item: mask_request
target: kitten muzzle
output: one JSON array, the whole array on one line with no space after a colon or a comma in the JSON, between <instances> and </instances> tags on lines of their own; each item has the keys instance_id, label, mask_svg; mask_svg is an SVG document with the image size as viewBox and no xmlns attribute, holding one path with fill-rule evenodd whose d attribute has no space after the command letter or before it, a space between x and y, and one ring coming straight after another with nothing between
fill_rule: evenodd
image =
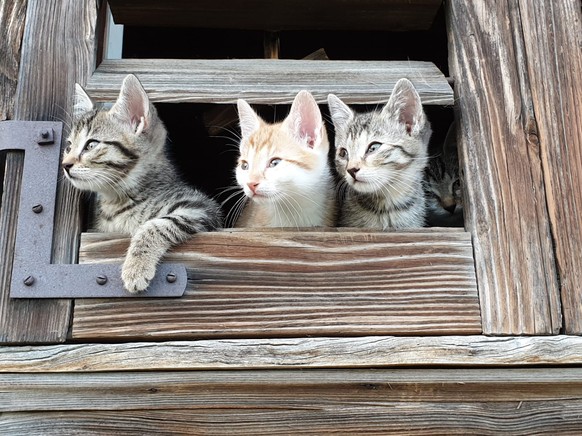
<instances>
[{"instance_id":1,"label":"kitten muzzle","mask_svg":"<svg viewBox=\"0 0 582 436\"><path fill-rule=\"evenodd\" d=\"M356 175L360 168L354 167L352 168L347 169L347 171L351 176L354 180L357 180L357 176Z\"/></svg>"}]
</instances>

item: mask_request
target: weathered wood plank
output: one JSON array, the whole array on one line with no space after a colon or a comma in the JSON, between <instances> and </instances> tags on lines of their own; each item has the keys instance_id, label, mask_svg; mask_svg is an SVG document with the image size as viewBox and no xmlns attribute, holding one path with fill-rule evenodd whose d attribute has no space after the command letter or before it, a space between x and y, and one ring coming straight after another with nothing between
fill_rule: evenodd
<instances>
[{"instance_id":1,"label":"weathered wood plank","mask_svg":"<svg viewBox=\"0 0 582 436\"><path fill-rule=\"evenodd\" d=\"M469 433L488 434L552 434L578 431L582 422L582 368L565 369L383 370L318 370L164 372L124 373L59 374L0 374L0 431L4 433L46 431L50 422L62 435L83 429L110 434L124 434L181 429L189 434L191 425L199 434L232 432L254 434L311 434L373 431L384 434L390 431L417 434L465 434Z\"/></svg>"},{"instance_id":2,"label":"weathered wood plank","mask_svg":"<svg viewBox=\"0 0 582 436\"><path fill-rule=\"evenodd\" d=\"M118 299L76 300L72 334L74 339L153 338L176 339L203 338L270 337L314 335L411 334L480 334L480 320L470 237L467 233L424 231L401 233L333 232L237 232L227 231L200 234L168 255L167 261L185 263L189 273L189 283L185 296L180 299ZM122 261L129 240L119 234L83 234L79 262Z\"/></svg>"},{"instance_id":3,"label":"weathered wood plank","mask_svg":"<svg viewBox=\"0 0 582 436\"><path fill-rule=\"evenodd\" d=\"M147 0L137 3L127 0L109 0L116 23L140 26L178 26L212 28L269 30L291 30L314 29L339 30L384 30L395 31L428 29L432 23L437 11L441 4L441 0L371 0L346 2L345 0L320 0L316 3L308 0L288 0L284 2L272 2L267 0L237 1L224 1L220 2L205 0L190 1L186 0L165 0L162 8L159 1Z\"/></svg>"},{"instance_id":4,"label":"weathered wood plank","mask_svg":"<svg viewBox=\"0 0 582 436\"><path fill-rule=\"evenodd\" d=\"M122 81L126 74L133 73L139 77L153 102L235 103L238 98L243 98L251 103L270 104L290 104L298 92L305 89L311 91L318 102L325 103L329 93L334 93L348 103L368 103L373 104L386 102L396 82L403 77L410 79L418 90L424 104L453 105L453 91L442 73L432 62L408 61L340 61L268 59L189 60L169 59L124 59L120 60L105 60L97 69L87 84L88 93L98 101L112 101L117 97Z\"/></svg>"},{"instance_id":5,"label":"weathered wood plank","mask_svg":"<svg viewBox=\"0 0 582 436\"><path fill-rule=\"evenodd\" d=\"M20 64L21 44L25 20L27 0L6 0L0 3L0 41L3 41L0 45L0 76L0 121L13 119L14 101Z\"/></svg>"},{"instance_id":6,"label":"weathered wood plank","mask_svg":"<svg viewBox=\"0 0 582 436\"><path fill-rule=\"evenodd\" d=\"M0 349L0 373L86 372L199 370L309 368L358 368L451 366L480 367L560 365L578 366L582 364L582 338L575 336L529 337L440 336L402 337L375 336L350 338L308 338L175 341L159 343L136 342L117 344L76 344L41 346L20 346L4 347Z\"/></svg>"},{"instance_id":7,"label":"weathered wood plank","mask_svg":"<svg viewBox=\"0 0 582 436\"><path fill-rule=\"evenodd\" d=\"M72 0L29 0L26 12L26 22L22 44L22 56L14 107L14 118L21 120L67 120L75 81L83 82L93 68L94 48L94 33L97 10L97 2L79 2ZM2 285L2 309L0 329L0 342L57 342L65 340L70 316L71 302L66 300L52 301L20 300L15 302L8 298L11 261L11 252L14 245L14 234L5 230L15 228L18 192L14 189L4 192L4 197L10 199L3 208L3 224L2 259L8 259L1 265ZM67 185L59 183L53 253L53 262L70 262L74 260L80 226L78 194ZM7 169L6 178L14 180L13 186L19 185L17 175L21 172L22 158ZM63 74L63 68L69 68L68 74Z\"/></svg>"},{"instance_id":8,"label":"weathered wood plank","mask_svg":"<svg viewBox=\"0 0 582 436\"><path fill-rule=\"evenodd\" d=\"M351 402L335 407L307 404L297 404L284 408L258 408L246 407L222 409L156 410L115 411L43 412L3 413L0 417L0 433L9 434L45 435L54 433L57 428L59 435L130 435L159 434L208 435L240 434L245 435L310 435L333 434L460 435L476 434L496 436L500 434L521 435L577 435L582 427L580 410L582 404L581 400L498 402L471 402L464 398L446 402L408 403L404 404L389 402L360 404ZM416 395L412 390L410 396Z\"/></svg>"},{"instance_id":9,"label":"weathered wood plank","mask_svg":"<svg viewBox=\"0 0 582 436\"><path fill-rule=\"evenodd\" d=\"M4 291L10 287L11 273L10 269L13 259L13 253L12 249L16 235L15 228L10 224L14 221L18 203L23 165L23 153L6 153L0 152L0 180L2 184L0 188L0 257L2 261L0 268L0 343L3 339L6 313L10 311L10 303L8 293ZM26 13L27 0L13 0L0 3L0 59L3 59L0 63L0 121L14 118L14 101L20 64L21 45Z\"/></svg>"},{"instance_id":10,"label":"weathered wood plank","mask_svg":"<svg viewBox=\"0 0 582 436\"><path fill-rule=\"evenodd\" d=\"M515 2L496 2L451 0L448 4L450 70L455 79L456 106L460 120L459 142L461 165L464 173L465 225L473 236L478 284L483 322L483 331L487 334L556 334L561 328L560 300L539 148L528 139L537 117L532 111L531 84L522 67L526 62L523 47L522 18ZM546 76L543 87L552 87ZM550 2L541 2L540 7L550 7ZM526 7L533 7L530 1Z\"/></svg>"},{"instance_id":11,"label":"weathered wood plank","mask_svg":"<svg viewBox=\"0 0 582 436\"><path fill-rule=\"evenodd\" d=\"M231 408L285 409L295 406L324 408L337 407L348 402L352 404L394 403L398 402L415 403L442 401L465 398L467 403L491 401L547 401L572 400L582 405L582 368L540 369L447 369L307 370L294 370L133 372L130 377L125 373L66 373L0 374L0 412L100 410L132 410L146 408L157 410Z\"/></svg>"},{"instance_id":12,"label":"weathered wood plank","mask_svg":"<svg viewBox=\"0 0 582 436\"><path fill-rule=\"evenodd\" d=\"M565 332L576 334L582 333L582 258L581 254L582 240L582 104L582 13L579 1L570 0L559 2L536 2L520 1L519 6L524 34L527 70L532 86L533 106L537 125L533 125L528 137L532 148L540 148L542 159L547 200L560 280Z\"/></svg>"}]
</instances>

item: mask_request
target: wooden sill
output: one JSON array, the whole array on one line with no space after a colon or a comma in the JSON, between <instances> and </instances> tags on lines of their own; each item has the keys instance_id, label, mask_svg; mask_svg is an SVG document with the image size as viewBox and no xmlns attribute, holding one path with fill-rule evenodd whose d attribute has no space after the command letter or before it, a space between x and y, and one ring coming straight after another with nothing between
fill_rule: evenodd
<instances>
[{"instance_id":1,"label":"wooden sill","mask_svg":"<svg viewBox=\"0 0 582 436\"><path fill-rule=\"evenodd\" d=\"M263 338L307 336L408 335L468 335L482 332L471 240L469 233L444 229L422 229L406 232L337 231L224 231L200 234L168 254L166 261L185 263L190 280L184 296L178 299L76 299L72 328L72 338L86 340L228 338ZM126 235L86 233L82 235L79 263L121 261L128 244Z\"/></svg>"},{"instance_id":2,"label":"wooden sill","mask_svg":"<svg viewBox=\"0 0 582 436\"><path fill-rule=\"evenodd\" d=\"M290 104L299 90L310 90L318 102L325 103L329 93L334 93L349 104L377 104L386 102L396 82L404 76L413 82L424 104L441 105L452 105L454 101L453 91L444 74L431 62L417 61L337 61L315 60L263 59L193 60L176 59L123 59L102 61L87 83L86 89L95 101L113 101L117 98L123 78L130 73L137 74L152 102L183 103L214 103L233 104L241 97L254 104Z\"/></svg>"}]
</instances>

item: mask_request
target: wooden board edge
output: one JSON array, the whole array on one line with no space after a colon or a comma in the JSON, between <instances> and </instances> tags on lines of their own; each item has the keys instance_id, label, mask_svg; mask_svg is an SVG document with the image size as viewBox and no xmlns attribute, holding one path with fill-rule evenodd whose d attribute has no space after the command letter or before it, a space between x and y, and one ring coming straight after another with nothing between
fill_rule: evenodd
<instances>
[{"instance_id":1,"label":"wooden board edge","mask_svg":"<svg viewBox=\"0 0 582 436\"><path fill-rule=\"evenodd\" d=\"M345 338L324 338L254 339L145 342L101 344L72 344L41 346L10 346L0 348L0 373L88 372L123 371L215 370L349 368L448 367L504 367L569 366L582 364L582 336L490 337L474 335L466 336L406 337L376 336Z\"/></svg>"}]
</instances>

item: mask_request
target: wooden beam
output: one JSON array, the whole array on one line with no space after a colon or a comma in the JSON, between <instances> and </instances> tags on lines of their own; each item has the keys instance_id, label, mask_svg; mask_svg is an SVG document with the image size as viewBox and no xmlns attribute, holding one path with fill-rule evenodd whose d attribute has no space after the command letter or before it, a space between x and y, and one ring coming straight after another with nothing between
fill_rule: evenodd
<instances>
[{"instance_id":1,"label":"wooden beam","mask_svg":"<svg viewBox=\"0 0 582 436\"><path fill-rule=\"evenodd\" d=\"M307 62L302 60L276 59L181 60L176 59L124 59L120 60L105 60L97 69L87 84L88 93L97 101L112 101L116 99L123 79L129 73L136 74L142 82L153 102L223 103L234 104L239 97L256 104L290 104L300 90L310 90L319 103L326 103L328 93L334 93L348 103L373 104L386 102L396 82L403 77L410 79L417 88L424 104L453 105L453 92L442 72L432 62L408 61L335 61L315 60Z\"/></svg>"},{"instance_id":2,"label":"wooden beam","mask_svg":"<svg viewBox=\"0 0 582 436\"><path fill-rule=\"evenodd\" d=\"M56 427L60 434L85 430L93 433L114 434L163 432L190 433L193 427L197 433L225 434L234 431L245 434L356 433L372 432L384 434L391 432L411 434L505 434L576 433L582 425L582 368L577 368L552 369L344 370L318 370L163 372L122 373L60 374L0 374L0 432L7 434L51 433Z\"/></svg>"},{"instance_id":3,"label":"wooden beam","mask_svg":"<svg viewBox=\"0 0 582 436\"><path fill-rule=\"evenodd\" d=\"M464 183L465 226L472 233L484 331L488 334L557 334L561 327L560 299L540 150L529 139L538 122L533 111L531 82L523 67L527 64L524 50L523 19L517 2L499 2L453 0L448 3L448 24L450 69L454 77L459 128L458 139ZM546 77L542 86L552 89L553 81ZM538 4L540 8L551 8L551 1ZM544 110L553 111L550 105Z\"/></svg>"},{"instance_id":4,"label":"wooden beam","mask_svg":"<svg viewBox=\"0 0 582 436\"><path fill-rule=\"evenodd\" d=\"M95 372L138 371L289 369L344 368L445 367L493 367L580 366L582 362L582 338L577 336L515 337L455 336L390 337L383 336L341 338L325 337L270 339L204 340L196 341L138 342L111 344L75 344L40 346L22 346L2 347L0 354L0 373Z\"/></svg>"},{"instance_id":5,"label":"wooden beam","mask_svg":"<svg viewBox=\"0 0 582 436\"><path fill-rule=\"evenodd\" d=\"M558 2L539 2L519 1L519 10L522 17L521 25L524 33L526 71L532 85L532 100L536 123L532 125L527 137L530 147L540 151L542 162L546 195L560 281L565 331L572 334L582 334L582 258L580 250L582 246L582 79L582 13L579 0L569 0Z\"/></svg>"},{"instance_id":6,"label":"wooden beam","mask_svg":"<svg viewBox=\"0 0 582 436\"><path fill-rule=\"evenodd\" d=\"M471 243L468 233L454 231L370 232L226 231L199 234L170 253L166 260L186 264L190 280L185 295L179 299L76 299L72 330L73 339L95 340L120 338L138 340L146 338L168 339L313 336L322 335L350 336L372 334L480 334L480 320ZM129 239L123 235L86 233L82 239L79 262L123 261Z\"/></svg>"},{"instance_id":7,"label":"wooden beam","mask_svg":"<svg viewBox=\"0 0 582 436\"><path fill-rule=\"evenodd\" d=\"M97 11L97 2L78 2L74 0L29 0L27 5L24 33L22 41L22 55L14 106L14 118L21 120L62 120L67 124L75 81L83 83L94 66L94 35ZM6 178L10 183L10 189L5 189L2 213L1 256L3 260L0 269L1 298L0 313L0 342L59 342L65 340L69 325L71 302L67 300L39 301L33 300L9 300L9 289L11 261L14 243L20 180L23 160L21 155L13 157L6 171ZM79 194L65 183L59 183L53 253L53 262L67 263L75 260L78 234L80 230L79 207ZM63 74L63 69L69 69L68 74Z\"/></svg>"},{"instance_id":8,"label":"wooden beam","mask_svg":"<svg viewBox=\"0 0 582 436\"><path fill-rule=\"evenodd\" d=\"M372 30L395 31L429 29L441 4L441 0L363 0L348 2L344 0L320 0L316 2L305 0L288 0L284 2L274 2L267 0L238 1L234 0L220 2L205 0L190 1L186 0L165 0L162 8L158 0L143 0L138 3L126 0L109 0L116 23L137 26L173 27L178 26L212 28L269 30L295 30L314 29L337 30Z\"/></svg>"}]
</instances>

